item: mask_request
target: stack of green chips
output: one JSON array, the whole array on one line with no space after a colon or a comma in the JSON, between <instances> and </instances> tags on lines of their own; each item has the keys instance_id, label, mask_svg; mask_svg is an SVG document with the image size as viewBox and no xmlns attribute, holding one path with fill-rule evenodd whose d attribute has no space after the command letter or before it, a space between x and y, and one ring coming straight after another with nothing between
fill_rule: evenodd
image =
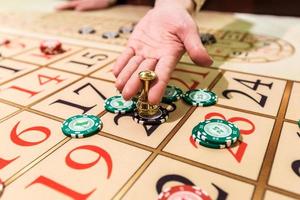
<instances>
[{"instance_id":1,"label":"stack of green chips","mask_svg":"<svg viewBox=\"0 0 300 200\"><path fill-rule=\"evenodd\" d=\"M236 143L239 138L240 134L238 127L233 124L232 123L225 120L219 119L210 119L199 123L192 131L192 135L193 139L201 145L209 148L220 149L232 146L235 142Z\"/></svg>"}]
</instances>

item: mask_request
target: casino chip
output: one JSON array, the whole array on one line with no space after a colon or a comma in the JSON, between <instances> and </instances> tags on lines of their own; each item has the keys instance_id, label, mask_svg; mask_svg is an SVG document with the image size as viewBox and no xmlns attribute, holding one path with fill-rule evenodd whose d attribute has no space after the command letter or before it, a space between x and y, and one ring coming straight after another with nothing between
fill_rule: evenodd
<instances>
[{"instance_id":1,"label":"casino chip","mask_svg":"<svg viewBox=\"0 0 300 200\"><path fill-rule=\"evenodd\" d=\"M108 111L112 113L119 113L123 114L131 112L136 108L136 102L132 101L133 100L127 101L125 101L122 96L113 96L105 100L104 104L104 108Z\"/></svg>"},{"instance_id":2,"label":"casino chip","mask_svg":"<svg viewBox=\"0 0 300 200\"><path fill-rule=\"evenodd\" d=\"M200 33L200 38L203 45L208 45L215 44L217 41L214 35L209 33Z\"/></svg>"},{"instance_id":3,"label":"casino chip","mask_svg":"<svg viewBox=\"0 0 300 200\"><path fill-rule=\"evenodd\" d=\"M210 106L216 104L218 98L217 98L216 94L210 91L206 90L198 89L194 89L196 90L191 90L185 93L183 96L184 101L189 104L195 106L204 106L202 107Z\"/></svg>"},{"instance_id":4,"label":"casino chip","mask_svg":"<svg viewBox=\"0 0 300 200\"><path fill-rule=\"evenodd\" d=\"M165 103L171 103L176 101L180 99L183 93L183 91L179 88L175 86L170 86L169 84L166 88L164 95L162 99L162 102Z\"/></svg>"},{"instance_id":5,"label":"casino chip","mask_svg":"<svg viewBox=\"0 0 300 200\"><path fill-rule=\"evenodd\" d=\"M89 26L84 26L78 30L78 33L81 34L85 35L92 34L96 33L96 31L93 27Z\"/></svg>"},{"instance_id":6,"label":"casino chip","mask_svg":"<svg viewBox=\"0 0 300 200\"><path fill-rule=\"evenodd\" d=\"M226 145L224 144L219 144L211 143L207 141L202 140L198 138L194 135L192 135L192 136L194 140L195 141L199 144L205 147L209 148L218 149L222 149L226 148Z\"/></svg>"},{"instance_id":7,"label":"casino chip","mask_svg":"<svg viewBox=\"0 0 300 200\"><path fill-rule=\"evenodd\" d=\"M222 119L210 119L199 123L192 131L192 135L194 139L202 145L214 148L216 147L221 148L229 147L237 141L240 135L240 132L238 128L234 124Z\"/></svg>"},{"instance_id":8,"label":"casino chip","mask_svg":"<svg viewBox=\"0 0 300 200\"><path fill-rule=\"evenodd\" d=\"M140 116L135 108L133 116L134 121L140 124L149 125L158 125L163 123L166 122L169 116L168 117L168 112L165 108L161 107L159 107L159 109L157 113L153 116L148 116L150 117L144 116Z\"/></svg>"},{"instance_id":9,"label":"casino chip","mask_svg":"<svg viewBox=\"0 0 300 200\"><path fill-rule=\"evenodd\" d=\"M100 118L96 116L92 115L77 115L72 117L71 117L64 121L61 127L62 131L66 136L74 138L83 138L91 136L97 133L102 127L102 122Z\"/></svg>"},{"instance_id":10,"label":"casino chip","mask_svg":"<svg viewBox=\"0 0 300 200\"><path fill-rule=\"evenodd\" d=\"M40 45L40 51L45 54L48 55L56 55L64 52L63 48L62 50L62 45L60 41L56 40L49 39L47 40L43 40Z\"/></svg>"},{"instance_id":11,"label":"casino chip","mask_svg":"<svg viewBox=\"0 0 300 200\"><path fill-rule=\"evenodd\" d=\"M119 33L117 32L105 32L102 34L102 38L107 39L111 39L118 38L119 37Z\"/></svg>"},{"instance_id":12,"label":"casino chip","mask_svg":"<svg viewBox=\"0 0 300 200\"><path fill-rule=\"evenodd\" d=\"M177 186L174 186L170 188L168 188L160 193L158 197L158 200L184 200L182 199L191 200L212 200L210 196L204 191L200 188L195 186L187 185L181 185Z\"/></svg>"},{"instance_id":13,"label":"casino chip","mask_svg":"<svg viewBox=\"0 0 300 200\"><path fill-rule=\"evenodd\" d=\"M10 44L11 41L8 39L3 39L1 40L0 41L0 45L6 45Z\"/></svg>"},{"instance_id":14,"label":"casino chip","mask_svg":"<svg viewBox=\"0 0 300 200\"><path fill-rule=\"evenodd\" d=\"M123 26L119 28L119 32L123 34L129 34L133 32L134 27L132 26Z\"/></svg>"}]
</instances>

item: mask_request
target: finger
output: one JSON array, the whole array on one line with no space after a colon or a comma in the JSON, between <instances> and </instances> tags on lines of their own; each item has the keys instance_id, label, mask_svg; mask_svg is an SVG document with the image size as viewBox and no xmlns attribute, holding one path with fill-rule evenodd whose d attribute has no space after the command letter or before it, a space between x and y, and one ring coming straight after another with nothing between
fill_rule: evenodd
<instances>
[{"instance_id":1,"label":"finger","mask_svg":"<svg viewBox=\"0 0 300 200\"><path fill-rule=\"evenodd\" d=\"M186 29L184 29L183 34L180 34L179 36L183 42L186 50L190 57L193 61L195 63L198 65L205 66L210 66L213 62L212 58L209 56L200 39L200 37L196 26L192 26L192 28Z\"/></svg>"},{"instance_id":2,"label":"finger","mask_svg":"<svg viewBox=\"0 0 300 200\"><path fill-rule=\"evenodd\" d=\"M108 0L82 0L82 1L76 8L77 11L82 11L93 10L105 8L109 6L109 4Z\"/></svg>"},{"instance_id":3,"label":"finger","mask_svg":"<svg viewBox=\"0 0 300 200\"><path fill-rule=\"evenodd\" d=\"M116 81L116 86L119 91L122 91L124 87L128 80L136 70L142 62L145 59L141 56L133 56L129 61L128 63L123 69L119 75Z\"/></svg>"},{"instance_id":4,"label":"finger","mask_svg":"<svg viewBox=\"0 0 300 200\"><path fill-rule=\"evenodd\" d=\"M135 53L133 49L133 48L128 47L130 48L126 48L118 58L113 67L113 72L116 78L119 74L126 65L131 58L135 55Z\"/></svg>"},{"instance_id":5,"label":"finger","mask_svg":"<svg viewBox=\"0 0 300 200\"><path fill-rule=\"evenodd\" d=\"M139 78L139 74L141 71L148 70L154 70L155 66L156 66L157 60L148 58L149 59L145 59L140 65L139 68L135 71L127 82L122 92L122 95L125 100L129 100L130 99L135 95L136 95L141 87L141 82Z\"/></svg>"},{"instance_id":6,"label":"finger","mask_svg":"<svg viewBox=\"0 0 300 200\"><path fill-rule=\"evenodd\" d=\"M86 4L80 3L82 4L78 4L75 9L77 11L86 11L91 10L94 8L92 7L88 4Z\"/></svg>"},{"instance_id":7,"label":"finger","mask_svg":"<svg viewBox=\"0 0 300 200\"><path fill-rule=\"evenodd\" d=\"M74 0L76 1L72 1L61 4L56 7L57 10L60 10L73 9L80 3L80 0Z\"/></svg>"},{"instance_id":8,"label":"finger","mask_svg":"<svg viewBox=\"0 0 300 200\"><path fill-rule=\"evenodd\" d=\"M180 58L177 58L173 56L165 56L167 57L162 57L158 62L155 69L155 72L157 76L157 80L156 81L151 87L149 91L149 93L148 100L150 104L155 105L160 103L166 87L170 79L172 73L176 65Z\"/></svg>"},{"instance_id":9,"label":"finger","mask_svg":"<svg viewBox=\"0 0 300 200\"><path fill-rule=\"evenodd\" d=\"M94 4L93 1L87 0L83 0L76 6L75 10L78 11L84 11L96 9Z\"/></svg>"},{"instance_id":10,"label":"finger","mask_svg":"<svg viewBox=\"0 0 300 200\"><path fill-rule=\"evenodd\" d=\"M139 66L142 62L145 59L141 56L133 56L129 61L125 67L123 69L119 75L116 81L116 86L119 91L122 91L125 85L130 77ZM122 73L122 77L121 75Z\"/></svg>"}]
</instances>

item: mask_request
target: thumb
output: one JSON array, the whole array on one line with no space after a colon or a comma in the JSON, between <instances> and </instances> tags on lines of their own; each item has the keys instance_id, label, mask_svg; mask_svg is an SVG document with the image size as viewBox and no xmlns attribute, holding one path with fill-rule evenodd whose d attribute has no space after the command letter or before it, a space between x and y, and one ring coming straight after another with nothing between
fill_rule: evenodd
<instances>
[{"instance_id":1,"label":"thumb","mask_svg":"<svg viewBox=\"0 0 300 200\"><path fill-rule=\"evenodd\" d=\"M188 54L195 64L202 66L210 66L213 62L212 58L209 56L201 41L200 36L198 32L197 27L196 25L193 25L189 26L183 30L182 34L179 35L180 38L183 42L186 50Z\"/></svg>"},{"instance_id":2,"label":"thumb","mask_svg":"<svg viewBox=\"0 0 300 200\"><path fill-rule=\"evenodd\" d=\"M73 0L75 1L66 2L62 4L57 5L55 8L57 10L61 10L72 9L76 8L76 6L81 2L78 0Z\"/></svg>"},{"instance_id":3,"label":"thumb","mask_svg":"<svg viewBox=\"0 0 300 200\"><path fill-rule=\"evenodd\" d=\"M80 4L76 7L76 10L79 11L84 11L100 9L108 7L109 5L108 1L98 0L81 0Z\"/></svg>"}]
</instances>

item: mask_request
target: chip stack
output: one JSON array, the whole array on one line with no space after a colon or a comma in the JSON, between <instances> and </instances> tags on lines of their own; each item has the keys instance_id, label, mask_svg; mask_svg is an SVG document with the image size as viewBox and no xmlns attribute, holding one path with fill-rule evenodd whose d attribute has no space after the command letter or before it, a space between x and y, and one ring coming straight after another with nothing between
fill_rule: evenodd
<instances>
[{"instance_id":1,"label":"chip stack","mask_svg":"<svg viewBox=\"0 0 300 200\"><path fill-rule=\"evenodd\" d=\"M85 26L81 27L78 31L78 33L84 35L95 34L96 32L96 31L93 27L89 26Z\"/></svg>"},{"instance_id":2,"label":"chip stack","mask_svg":"<svg viewBox=\"0 0 300 200\"><path fill-rule=\"evenodd\" d=\"M40 46L40 50L43 54L48 55L55 55L63 53L64 51L62 47L62 43L60 41L53 39L49 39L41 41Z\"/></svg>"},{"instance_id":3,"label":"chip stack","mask_svg":"<svg viewBox=\"0 0 300 200\"><path fill-rule=\"evenodd\" d=\"M2 45L6 45L10 44L11 41L8 39L0 39L0 47Z\"/></svg>"},{"instance_id":4,"label":"chip stack","mask_svg":"<svg viewBox=\"0 0 300 200\"><path fill-rule=\"evenodd\" d=\"M210 119L199 123L198 125L193 128L192 132L192 136L195 141L201 145L209 148L220 149L221 149L232 146L235 142L236 143L240 136L240 132L237 126L230 122L222 119Z\"/></svg>"},{"instance_id":5,"label":"chip stack","mask_svg":"<svg viewBox=\"0 0 300 200\"><path fill-rule=\"evenodd\" d=\"M131 34L133 31L134 27L132 26L121 26L119 29L119 33L126 34Z\"/></svg>"},{"instance_id":6,"label":"chip stack","mask_svg":"<svg viewBox=\"0 0 300 200\"><path fill-rule=\"evenodd\" d=\"M102 34L102 38L105 39L114 39L119 37L120 36L118 32L110 31L112 32L105 32Z\"/></svg>"}]
</instances>

